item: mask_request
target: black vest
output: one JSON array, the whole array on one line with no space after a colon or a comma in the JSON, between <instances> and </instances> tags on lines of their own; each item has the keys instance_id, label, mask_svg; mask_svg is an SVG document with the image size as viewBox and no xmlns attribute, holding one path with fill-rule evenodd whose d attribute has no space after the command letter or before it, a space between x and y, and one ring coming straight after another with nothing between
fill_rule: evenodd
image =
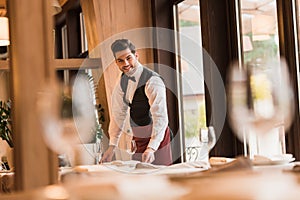
<instances>
[{"instance_id":1,"label":"black vest","mask_svg":"<svg viewBox=\"0 0 300 200\"><path fill-rule=\"evenodd\" d=\"M148 100L148 98L145 93L145 85L148 80L153 76L156 76L161 77L157 73L145 67L143 67L143 71L139 80L136 91L135 92L132 101L132 103L127 102L125 98L128 84L128 80L126 77L126 75L122 74L121 80L120 84L121 84L122 91L124 92L123 100L130 108L130 120L131 126L135 127L138 126L144 126L148 125L152 123L152 117L150 111L150 106Z\"/></svg>"}]
</instances>

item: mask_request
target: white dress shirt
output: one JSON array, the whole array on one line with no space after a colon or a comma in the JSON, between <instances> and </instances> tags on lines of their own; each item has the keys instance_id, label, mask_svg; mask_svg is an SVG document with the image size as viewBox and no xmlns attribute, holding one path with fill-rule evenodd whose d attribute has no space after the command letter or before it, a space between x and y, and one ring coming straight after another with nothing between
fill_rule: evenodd
<instances>
[{"instance_id":1,"label":"white dress shirt","mask_svg":"<svg viewBox=\"0 0 300 200\"><path fill-rule=\"evenodd\" d=\"M150 107L150 111L152 116L153 124L150 142L149 141L148 147L152 148L156 151L164 137L165 131L168 125L167 105L166 100L166 90L165 85L161 78L157 76L153 76L146 82L145 89L145 93L148 98ZM130 124L127 120L131 117L126 117L129 113L129 107L123 100L124 93L121 88L120 83L121 77L120 79L115 87L112 96L112 115L111 120L109 126L109 130L110 140L109 144L117 146L119 141L120 136L122 132L127 132L126 128L126 124ZM139 63L138 65L132 74L127 74L125 75L135 76L136 82L129 80L125 99L130 103L131 103L141 75L143 70L143 66Z\"/></svg>"}]
</instances>

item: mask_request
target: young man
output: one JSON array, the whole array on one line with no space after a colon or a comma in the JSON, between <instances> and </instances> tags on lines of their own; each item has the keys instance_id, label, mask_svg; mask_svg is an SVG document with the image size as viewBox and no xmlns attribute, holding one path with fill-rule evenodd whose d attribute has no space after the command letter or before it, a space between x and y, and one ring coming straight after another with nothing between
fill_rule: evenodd
<instances>
[{"instance_id":1,"label":"young man","mask_svg":"<svg viewBox=\"0 0 300 200\"><path fill-rule=\"evenodd\" d=\"M100 162L110 162L114 154L114 150L118 144L121 133L126 132L124 128L126 117L130 113L130 124L133 136L137 149L133 157L134 160L138 160L144 162L162 165L168 165L172 164L172 158L170 140L170 130L168 126L168 121L166 97L166 88L162 79L157 73L141 65L139 61L139 57L134 45L128 39L118 39L111 45L111 49L115 58L116 65L123 72L119 82L116 86L112 95L112 114L109 129L109 134L110 138L109 147L103 156Z\"/></svg>"}]
</instances>

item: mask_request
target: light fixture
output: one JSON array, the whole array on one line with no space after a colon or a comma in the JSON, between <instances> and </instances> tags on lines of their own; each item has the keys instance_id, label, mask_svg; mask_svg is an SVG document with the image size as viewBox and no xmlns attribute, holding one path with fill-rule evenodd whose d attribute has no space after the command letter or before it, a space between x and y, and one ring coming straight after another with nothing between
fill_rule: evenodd
<instances>
[{"instance_id":1,"label":"light fixture","mask_svg":"<svg viewBox=\"0 0 300 200\"><path fill-rule=\"evenodd\" d=\"M6 17L0 17L0 31L1 29L0 34L0 46L8 46L10 44L9 37L9 31L8 18Z\"/></svg>"},{"instance_id":2,"label":"light fixture","mask_svg":"<svg viewBox=\"0 0 300 200\"><path fill-rule=\"evenodd\" d=\"M62 8L59 3L58 0L52 0L52 14L55 15L61 12L62 10Z\"/></svg>"}]
</instances>

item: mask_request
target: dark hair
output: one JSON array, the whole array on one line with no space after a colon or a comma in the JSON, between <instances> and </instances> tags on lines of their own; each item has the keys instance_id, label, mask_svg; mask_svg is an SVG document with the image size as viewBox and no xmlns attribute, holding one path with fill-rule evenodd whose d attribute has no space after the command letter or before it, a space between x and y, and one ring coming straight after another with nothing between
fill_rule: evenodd
<instances>
[{"instance_id":1,"label":"dark hair","mask_svg":"<svg viewBox=\"0 0 300 200\"><path fill-rule=\"evenodd\" d=\"M116 41L112 43L111 48L112 51L115 58L116 51L117 52L127 49L128 47L133 54L137 51L136 50L135 47L131 41L127 39L120 39L116 40Z\"/></svg>"}]
</instances>

